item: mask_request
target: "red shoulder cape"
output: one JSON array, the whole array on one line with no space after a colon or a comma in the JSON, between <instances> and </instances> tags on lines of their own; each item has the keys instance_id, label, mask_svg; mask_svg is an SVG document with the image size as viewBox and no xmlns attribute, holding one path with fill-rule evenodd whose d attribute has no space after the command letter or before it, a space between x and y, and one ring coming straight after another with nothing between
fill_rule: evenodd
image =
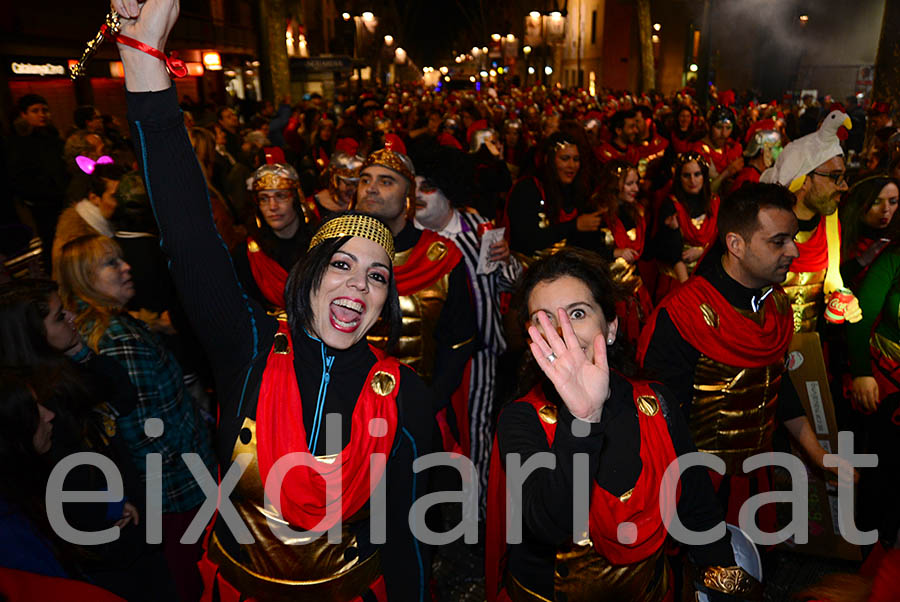
<instances>
[{"instance_id":1,"label":"red shoulder cape","mask_svg":"<svg viewBox=\"0 0 900 602\"><path fill-rule=\"evenodd\" d=\"M252 237L247 238L247 254L252 274L257 285L266 300L277 308L281 309L285 308L284 294L288 273L278 262L266 255Z\"/></svg>"},{"instance_id":2,"label":"red shoulder cape","mask_svg":"<svg viewBox=\"0 0 900 602\"><path fill-rule=\"evenodd\" d=\"M671 200L677 212L681 232L685 241L692 246L705 247L713 242L717 234L717 218L720 202L718 195L712 195L709 208L704 221L699 229L694 226L687 208L672 195Z\"/></svg>"},{"instance_id":3,"label":"red shoulder cape","mask_svg":"<svg viewBox=\"0 0 900 602\"><path fill-rule=\"evenodd\" d=\"M263 374L256 414L257 452L260 476L270 499L279 499L282 513L289 523L307 530L328 530L340 517L348 518L357 512L370 498L370 483L377 483L383 476L386 463L369 462L374 453L389 455L398 425L398 411L396 399L400 384L399 361L372 349L379 359L370 370L351 417L353 437L330 465L314 460L322 473L307 466L275 465L278 461L293 453L310 454L302 414L302 404L294 366L293 345L286 322L280 320L279 329ZM283 477L279 498L270 489L269 475ZM372 433L374 419L382 419L381 425L387 427Z\"/></svg>"},{"instance_id":4,"label":"red shoulder cape","mask_svg":"<svg viewBox=\"0 0 900 602\"><path fill-rule=\"evenodd\" d=\"M783 359L793 334L793 322L790 306L785 298L780 312L775 295L785 295L780 286L767 297L764 306L764 323L760 325L737 311L708 280L700 276L694 276L668 296L658 305L641 335L638 346L638 362L642 366L655 329L659 311L665 307L679 334L692 346L715 361L735 367L763 367ZM713 311L705 318L704 306Z\"/></svg>"},{"instance_id":5,"label":"red shoulder cape","mask_svg":"<svg viewBox=\"0 0 900 602\"><path fill-rule=\"evenodd\" d=\"M795 273L814 272L827 269L828 265L828 251L825 218L821 217L814 233L806 242L797 244L799 255L791 264L791 271Z\"/></svg>"},{"instance_id":6,"label":"red shoulder cape","mask_svg":"<svg viewBox=\"0 0 900 602\"><path fill-rule=\"evenodd\" d=\"M673 513L680 493L680 482L676 485L674 501L667 498L667 503L660 504L660 496L666 494L662 480L666 468L677 459L665 419L659 408L659 401L647 381L631 381L635 405L641 408L641 398L652 397L658 410L651 416L641 410L637 412L640 423L640 454L643 467L630 496L624 500L609 493L594 482L590 497L589 526L590 538L597 553L616 565L632 564L648 557L662 546L667 534L663 515ZM495 435L491 460L487 504L487 537L485 555L487 602L497 601L506 565L506 477ZM531 404L539 415L542 408L550 405L539 384L520 400ZM635 541L631 545L618 541L618 527L623 521L635 524ZM541 422L548 443L552 448L557 422Z\"/></svg>"},{"instance_id":7,"label":"red shoulder cape","mask_svg":"<svg viewBox=\"0 0 900 602\"><path fill-rule=\"evenodd\" d=\"M424 230L419 240L413 248L406 262L393 268L399 295L411 295L431 285L448 273L457 265L462 258L462 253L452 241L430 230Z\"/></svg>"}]
</instances>

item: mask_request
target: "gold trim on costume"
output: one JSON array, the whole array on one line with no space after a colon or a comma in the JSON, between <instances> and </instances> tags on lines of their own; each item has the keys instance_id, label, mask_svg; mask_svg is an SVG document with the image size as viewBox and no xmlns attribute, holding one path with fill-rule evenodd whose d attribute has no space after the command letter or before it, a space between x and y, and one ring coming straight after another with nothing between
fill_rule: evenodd
<instances>
[{"instance_id":1,"label":"gold trim on costume","mask_svg":"<svg viewBox=\"0 0 900 602\"><path fill-rule=\"evenodd\" d=\"M396 385L395 378L390 373L383 371L377 371L373 377L371 383L372 390L377 394L381 396L386 396L392 393Z\"/></svg>"},{"instance_id":2,"label":"gold trim on costume","mask_svg":"<svg viewBox=\"0 0 900 602\"><path fill-rule=\"evenodd\" d=\"M634 492L634 488L632 488L621 495L617 498L623 503L627 502L632 496Z\"/></svg>"},{"instance_id":3,"label":"gold trim on costume","mask_svg":"<svg viewBox=\"0 0 900 602\"><path fill-rule=\"evenodd\" d=\"M285 176L273 173L265 173L253 182L252 187L253 191L284 190L297 190L298 186L298 182Z\"/></svg>"},{"instance_id":4,"label":"gold trim on costume","mask_svg":"<svg viewBox=\"0 0 900 602\"><path fill-rule=\"evenodd\" d=\"M288 338L284 333L276 333L273 344L273 352L277 354L290 354L290 346Z\"/></svg>"},{"instance_id":5,"label":"gold trim on costume","mask_svg":"<svg viewBox=\"0 0 900 602\"><path fill-rule=\"evenodd\" d=\"M732 595L751 596L755 597L761 594L759 582L739 566L723 567L708 567L704 574L704 585L710 589Z\"/></svg>"},{"instance_id":6,"label":"gold trim on costume","mask_svg":"<svg viewBox=\"0 0 900 602\"><path fill-rule=\"evenodd\" d=\"M474 341L474 336L468 339L456 344L452 345L450 349L456 350L461 348L469 343Z\"/></svg>"},{"instance_id":7,"label":"gold trim on costume","mask_svg":"<svg viewBox=\"0 0 900 602\"><path fill-rule=\"evenodd\" d=\"M540 408L538 412L540 419L544 422L548 424L555 424L558 419L558 415L557 408L554 406L549 404Z\"/></svg>"},{"instance_id":8,"label":"gold trim on costume","mask_svg":"<svg viewBox=\"0 0 900 602\"><path fill-rule=\"evenodd\" d=\"M429 247L426 252L426 255L429 261L436 262L442 259L446 256L448 250L446 245L441 241L434 241Z\"/></svg>"},{"instance_id":9,"label":"gold trim on costume","mask_svg":"<svg viewBox=\"0 0 900 602\"><path fill-rule=\"evenodd\" d=\"M656 398L650 395L638 396L637 403L638 409L644 414L651 417L656 415L659 410L659 404Z\"/></svg>"},{"instance_id":10,"label":"gold trim on costume","mask_svg":"<svg viewBox=\"0 0 900 602\"><path fill-rule=\"evenodd\" d=\"M365 238L378 244L385 250L392 262L395 254L393 236L389 229L380 221L373 217L365 215L343 215L328 221L322 225L312 238L308 249L310 250L327 239L340 238L347 236Z\"/></svg>"},{"instance_id":11,"label":"gold trim on costume","mask_svg":"<svg viewBox=\"0 0 900 602\"><path fill-rule=\"evenodd\" d=\"M250 240L247 245L248 249L251 253L256 253L260 251L260 248L258 244L255 240Z\"/></svg>"},{"instance_id":12,"label":"gold trim on costume","mask_svg":"<svg viewBox=\"0 0 900 602\"><path fill-rule=\"evenodd\" d=\"M705 303L701 303L699 307L701 311L703 318L707 325L713 328L718 328L718 316L716 311L709 305Z\"/></svg>"}]
</instances>

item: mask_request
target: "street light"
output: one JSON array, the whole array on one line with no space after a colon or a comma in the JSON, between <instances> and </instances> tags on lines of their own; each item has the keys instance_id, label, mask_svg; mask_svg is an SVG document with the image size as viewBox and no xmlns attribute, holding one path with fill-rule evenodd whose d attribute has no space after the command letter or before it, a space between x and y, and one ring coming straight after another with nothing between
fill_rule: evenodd
<instances>
[{"instance_id":1,"label":"street light","mask_svg":"<svg viewBox=\"0 0 900 602\"><path fill-rule=\"evenodd\" d=\"M351 18L351 17L350 13L346 12L343 12L342 15L343 20L345 21L349 21Z\"/></svg>"},{"instance_id":2,"label":"street light","mask_svg":"<svg viewBox=\"0 0 900 602\"><path fill-rule=\"evenodd\" d=\"M388 34L384 36L384 41L387 46L391 46L394 42L394 39L392 35Z\"/></svg>"},{"instance_id":3,"label":"street light","mask_svg":"<svg viewBox=\"0 0 900 602\"><path fill-rule=\"evenodd\" d=\"M528 72L529 74L533 74L535 73L535 69L533 66L529 66L528 68Z\"/></svg>"},{"instance_id":4,"label":"street light","mask_svg":"<svg viewBox=\"0 0 900 602\"><path fill-rule=\"evenodd\" d=\"M471 54L475 57L477 57L480 53L481 52L480 48L476 47L473 47L471 50Z\"/></svg>"},{"instance_id":5,"label":"street light","mask_svg":"<svg viewBox=\"0 0 900 602\"><path fill-rule=\"evenodd\" d=\"M402 48L398 47L395 51L395 56L397 63L401 64L405 62L407 57L406 51Z\"/></svg>"},{"instance_id":6,"label":"street light","mask_svg":"<svg viewBox=\"0 0 900 602\"><path fill-rule=\"evenodd\" d=\"M655 31L659 32L661 29L661 24L659 23L654 23L653 28Z\"/></svg>"},{"instance_id":7,"label":"street light","mask_svg":"<svg viewBox=\"0 0 900 602\"><path fill-rule=\"evenodd\" d=\"M654 34L651 36L651 40L653 44L659 43L660 39L658 35Z\"/></svg>"},{"instance_id":8,"label":"street light","mask_svg":"<svg viewBox=\"0 0 900 602\"><path fill-rule=\"evenodd\" d=\"M494 43L495 41L495 43L500 41L501 37L502 36L498 33L495 33L491 35L491 38Z\"/></svg>"},{"instance_id":9,"label":"street light","mask_svg":"<svg viewBox=\"0 0 900 602\"><path fill-rule=\"evenodd\" d=\"M541 13L538 11L531 11L529 14L529 16L533 19L538 19L541 17Z\"/></svg>"},{"instance_id":10,"label":"street light","mask_svg":"<svg viewBox=\"0 0 900 602\"><path fill-rule=\"evenodd\" d=\"M526 45L526 46L523 47L523 53L526 55L530 54L532 50L531 46Z\"/></svg>"},{"instance_id":11,"label":"street light","mask_svg":"<svg viewBox=\"0 0 900 602\"><path fill-rule=\"evenodd\" d=\"M374 14L369 11L365 11L367 12L363 12L361 16L363 21L368 23L374 20Z\"/></svg>"},{"instance_id":12,"label":"street light","mask_svg":"<svg viewBox=\"0 0 900 602\"><path fill-rule=\"evenodd\" d=\"M553 21L559 21L562 17L561 12L557 11L550 12L550 16Z\"/></svg>"},{"instance_id":13,"label":"street light","mask_svg":"<svg viewBox=\"0 0 900 602\"><path fill-rule=\"evenodd\" d=\"M511 43L515 41L515 37L514 34L510 33L508 35L507 33L506 39L508 43Z\"/></svg>"},{"instance_id":14,"label":"street light","mask_svg":"<svg viewBox=\"0 0 900 602\"><path fill-rule=\"evenodd\" d=\"M488 49L486 46L481 48L482 52L486 54L488 53Z\"/></svg>"},{"instance_id":15,"label":"street light","mask_svg":"<svg viewBox=\"0 0 900 602\"><path fill-rule=\"evenodd\" d=\"M691 65L690 63L689 70L692 72L697 72L698 70L698 65L694 63L692 63Z\"/></svg>"},{"instance_id":16,"label":"street light","mask_svg":"<svg viewBox=\"0 0 900 602\"><path fill-rule=\"evenodd\" d=\"M449 68L445 66L441 66L443 67L440 67L440 72L445 75L448 74L449 70Z\"/></svg>"},{"instance_id":17,"label":"street light","mask_svg":"<svg viewBox=\"0 0 900 602\"><path fill-rule=\"evenodd\" d=\"M799 21L800 19L801 23L805 25L809 20L809 16L807 14L803 14L799 16Z\"/></svg>"},{"instance_id":18,"label":"street light","mask_svg":"<svg viewBox=\"0 0 900 602\"><path fill-rule=\"evenodd\" d=\"M546 65L544 69L545 74L549 76L550 75L553 73L553 70L551 66L550 65Z\"/></svg>"}]
</instances>

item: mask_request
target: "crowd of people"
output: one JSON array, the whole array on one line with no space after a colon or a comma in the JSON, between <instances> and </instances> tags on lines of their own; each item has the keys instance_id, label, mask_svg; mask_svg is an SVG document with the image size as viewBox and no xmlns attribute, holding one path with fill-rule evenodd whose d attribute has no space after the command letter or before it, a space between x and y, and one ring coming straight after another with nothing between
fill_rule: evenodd
<instances>
[{"instance_id":1,"label":"crowd of people","mask_svg":"<svg viewBox=\"0 0 900 602\"><path fill-rule=\"evenodd\" d=\"M675 546L667 536L666 507L694 532L738 523L742 503L775 487L771 466L744 472L743 461L762 452L792 449L819 476L858 486L857 525L877 531L880 551L899 547L900 216L900 134L888 103L763 102L712 89L709 109L699 106L693 89L640 95L504 85L456 92L408 85L233 108L180 104L163 61L141 51L123 49L129 130L89 106L76 109L74 130L61 139L44 97L20 97L4 155L9 195L2 212L5 256L14 256L36 236L43 255L29 270L3 271L0 302L0 592L13 600L79 595L105 599L208 601L313 599L337 602L431 599L431 559L441 548L421 536L453 526L444 506L422 510L429 493L462 490L463 521L472 523L484 552L488 600L670 600L695 589L711 600L761 599L764 567L739 564L748 535L731 527L710 543ZM791 341L808 333L820 335L838 427L856 433L856 452L878 453L879 465L857 471L843 459L830 463L785 365ZM172 0L115 1L124 33L152 46L165 40L178 12ZM507 539L506 474L548 453L555 461L527 477L516 501L524 529L517 543ZM105 460L64 470L64 489L97 493L90 503L68 504L57 517L48 488L75 452L91 452ZM698 450L717 455L724 469L687 468L674 490L662 476L681 455ZM60 521L83 533L118 527L121 535L98 546L60 534ZM470 459L475 471L418 466L435 450ZM579 482L591 491L584 530L572 534ZM777 531L774 505L767 504L755 519L763 532ZM207 512L211 484L222 482L218 513ZM103 463L121 474L116 490Z\"/></svg>"}]
</instances>

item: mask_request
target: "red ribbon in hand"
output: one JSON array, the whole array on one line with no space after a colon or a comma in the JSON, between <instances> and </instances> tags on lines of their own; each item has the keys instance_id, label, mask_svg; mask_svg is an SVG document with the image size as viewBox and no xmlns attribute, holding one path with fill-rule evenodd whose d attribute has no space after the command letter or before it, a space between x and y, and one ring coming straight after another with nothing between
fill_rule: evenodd
<instances>
[{"instance_id":1,"label":"red ribbon in hand","mask_svg":"<svg viewBox=\"0 0 900 602\"><path fill-rule=\"evenodd\" d=\"M105 24L101 27L101 31L105 37L144 52L156 58L165 62L168 70L171 75L177 78L185 77L188 73L186 65L184 61L177 57L177 53L173 51L170 56L166 56L163 52L135 39L113 31Z\"/></svg>"}]
</instances>

